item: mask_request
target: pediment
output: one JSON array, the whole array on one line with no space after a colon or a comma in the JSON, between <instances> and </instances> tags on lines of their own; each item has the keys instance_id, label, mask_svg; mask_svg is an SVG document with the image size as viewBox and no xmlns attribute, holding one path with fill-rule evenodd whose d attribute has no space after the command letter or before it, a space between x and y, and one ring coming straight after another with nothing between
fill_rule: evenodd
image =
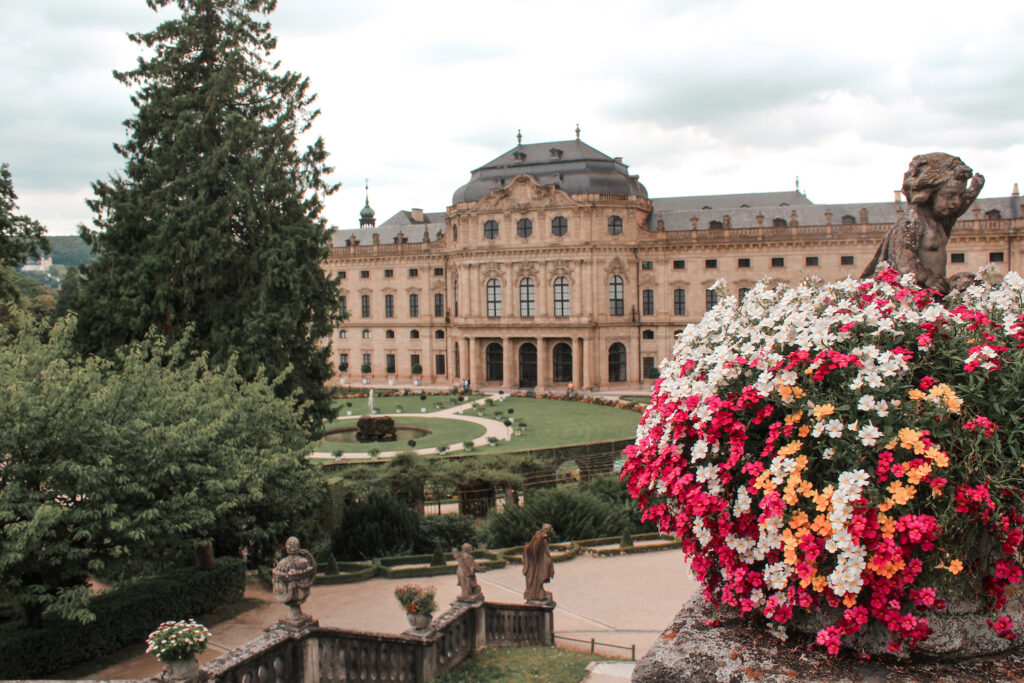
<instances>
[{"instance_id":1,"label":"pediment","mask_svg":"<svg viewBox=\"0 0 1024 683\"><path fill-rule=\"evenodd\" d=\"M549 207L563 207L576 204L568 194L552 185L544 185L539 183L531 176L527 174L521 174L516 176L504 187L493 190L477 202L476 210L480 211L503 210L511 209L523 211L531 209L541 209Z\"/></svg>"}]
</instances>

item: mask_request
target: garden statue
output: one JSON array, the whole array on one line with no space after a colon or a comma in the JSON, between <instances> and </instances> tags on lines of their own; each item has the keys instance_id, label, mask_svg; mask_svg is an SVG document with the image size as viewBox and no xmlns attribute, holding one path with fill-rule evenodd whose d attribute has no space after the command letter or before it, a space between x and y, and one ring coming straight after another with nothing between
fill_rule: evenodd
<instances>
[{"instance_id":1,"label":"garden statue","mask_svg":"<svg viewBox=\"0 0 1024 683\"><path fill-rule=\"evenodd\" d=\"M273 591L279 602L285 603L290 609L289 617L285 622L293 626L303 625L313 620L302 612L300 606L308 597L317 573L317 565L312 553L300 547L298 539L294 536L288 538L285 545L286 556L279 561L272 571L273 583Z\"/></svg>"},{"instance_id":2,"label":"garden statue","mask_svg":"<svg viewBox=\"0 0 1024 683\"><path fill-rule=\"evenodd\" d=\"M483 594L476 578L477 567L472 552L472 546L468 543L464 543L460 550L452 548L452 553L458 565L457 574L457 579L461 592L457 599L459 602L476 603L483 600Z\"/></svg>"},{"instance_id":3,"label":"garden statue","mask_svg":"<svg viewBox=\"0 0 1024 683\"><path fill-rule=\"evenodd\" d=\"M861 277L868 278L874 274L879 264L885 262L900 273L912 273L918 284L946 294L952 288L964 288L975 281L971 274L959 274L950 279L946 277L946 245L956 221L976 199L984 184L984 176L976 174L957 157L941 153L914 156L904 177L902 190L910 208L885 235L872 260L865 269Z\"/></svg>"},{"instance_id":4,"label":"garden statue","mask_svg":"<svg viewBox=\"0 0 1024 683\"><path fill-rule=\"evenodd\" d=\"M549 548L549 537L553 530L552 524L544 524L540 530L535 533L523 551L523 572L525 576L526 588L524 592L524 598L529 602L538 602L549 603L553 601L551 592L544 590L543 584L549 581L554 575L554 567Z\"/></svg>"},{"instance_id":5,"label":"garden statue","mask_svg":"<svg viewBox=\"0 0 1024 683\"><path fill-rule=\"evenodd\" d=\"M374 390L370 388L368 396L368 404L369 414L373 416L374 406Z\"/></svg>"}]
</instances>

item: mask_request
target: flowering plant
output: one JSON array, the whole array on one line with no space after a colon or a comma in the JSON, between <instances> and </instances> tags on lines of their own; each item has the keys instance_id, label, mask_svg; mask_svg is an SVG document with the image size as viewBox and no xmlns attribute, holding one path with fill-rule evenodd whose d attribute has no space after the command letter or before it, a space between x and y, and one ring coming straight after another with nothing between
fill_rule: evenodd
<instances>
[{"instance_id":1,"label":"flowering plant","mask_svg":"<svg viewBox=\"0 0 1024 683\"><path fill-rule=\"evenodd\" d=\"M999 286L977 285L945 297L915 286L912 278L888 269L871 280L772 288L761 282L740 302L732 296L678 336L673 358L664 363L622 473L647 518L677 536L708 599L765 617L781 637L786 624L816 624L816 642L832 653L868 629L888 632L888 650L912 649L932 633L928 616L951 601L983 590L992 611L1004 610L1007 586L1022 581L1021 544L1024 537L1024 396L1024 279L1010 272ZM1003 638L1014 638L1012 617L1004 615L987 623Z\"/></svg>"},{"instance_id":2,"label":"flowering plant","mask_svg":"<svg viewBox=\"0 0 1024 683\"><path fill-rule=\"evenodd\" d=\"M192 619L185 621L171 621L160 624L158 628L148 636L146 653L154 655L163 662L188 658L205 650L211 634L207 628Z\"/></svg>"},{"instance_id":3,"label":"flowering plant","mask_svg":"<svg viewBox=\"0 0 1024 683\"><path fill-rule=\"evenodd\" d=\"M430 615L437 609L437 605L435 601L435 591L431 588L423 588L411 584L401 586L395 589L395 596L409 614L423 614Z\"/></svg>"}]
</instances>

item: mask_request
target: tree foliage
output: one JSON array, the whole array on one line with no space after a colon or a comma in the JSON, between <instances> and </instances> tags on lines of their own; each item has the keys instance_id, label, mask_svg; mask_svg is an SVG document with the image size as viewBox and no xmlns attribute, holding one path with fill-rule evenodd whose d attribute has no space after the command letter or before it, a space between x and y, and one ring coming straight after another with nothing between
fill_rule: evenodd
<instances>
[{"instance_id":1,"label":"tree foliage","mask_svg":"<svg viewBox=\"0 0 1024 683\"><path fill-rule=\"evenodd\" d=\"M28 216L16 214L17 208L17 196L14 190L12 177L7 163L0 163L0 325L11 315L10 309L12 303L20 302L22 286L15 282L16 276L15 269L31 258L39 259L42 255L50 253L50 248L43 225Z\"/></svg>"},{"instance_id":2,"label":"tree foliage","mask_svg":"<svg viewBox=\"0 0 1024 683\"><path fill-rule=\"evenodd\" d=\"M311 431L331 413L324 381L330 377L325 344L339 311L338 286L320 268L329 251L329 233L322 215L323 198L336 188L327 182L327 154L319 137L300 152L299 143L317 115L307 79L268 62L276 42L264 17L275 8L273 0L176 0L182 14L151 31L128 36L148 52L131 71L114 73L117 79L132 89L136 114L126 121L129 138L114 148L126 159L122 174L93 184L94 231L83 228L82 237L91 244L97 259L83 269L87 276L79 310L85 349L106 354L130 341L141 339L153 325L170 340L179 340L191 325L190 348L208 351L212 365L221 365L236 355L238 372L247 379L258 375L262 366L269 377L283 377L275 386L280 397L299 392ZM147 0L153 10L172 4L172 0Z\"/></svg>"},{"instance_id":3,"label":"tree foliage","mask_svg":"<svg viewBox=\"0 0 1024 683\"><path fill-rule=\"evenodd\" d=\"M270 555L288 533L292 522L311 514L324 488L318 471L306 463L307 443L298 410L292 402L277 398L267 380L243 381L229 360L222 369L210 369L205 356L187 357L188 338L172 346L151 338L117 352L114 359L82 358L73 353L74 318L66 318L47 331L25 320L16 337L0 341L0 482L0 583L22 605L30 622L36 622L45 609L66 618L88 621L86 575L111 572L149 558L180 558L192 548L213 544L236 553L244 547L254 561Z\"/></svg>"}]
</instances>

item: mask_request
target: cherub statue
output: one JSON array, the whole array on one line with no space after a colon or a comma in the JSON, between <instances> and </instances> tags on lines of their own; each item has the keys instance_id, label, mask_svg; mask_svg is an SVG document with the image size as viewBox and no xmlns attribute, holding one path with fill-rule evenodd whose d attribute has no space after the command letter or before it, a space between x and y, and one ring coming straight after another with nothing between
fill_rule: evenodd
<instances>
[{"instance_id":1,"label":"cherub statue","mask_svg":"<svg viewBox=\"0 0 1024 683\"><path fill-rule=\"evenodd\" d=\"M920 286L931 288L945 294L952 288L946 276L946 247L951 231L957 220L976 199L984 184L984 176L974 173L960 158L943 153L933 153L914 156L904 177L902 192L908 201L909 209L885 235L872 260L863 272L862 277L872 277L880 263L885 262L901 273L912 273Z\"/></svg>"},{"instance_id":2,"label":"cherub statue","mask_svg":"<svg viewBox=\"0 0 1024 683\"><path fill-rule=\"evenodd\" d=\"M483 594L476 578L477 567L472 552L472 546L468 543L464 543L460 549L452 549L452 554L458 564L457 579L461 592L456 600L463 602L475 603L483 600Z\"/></svg>"},{"instance_id":3,"label":"cherub statue","mask_svg":"<svg viewBox=\"0 0 1024 683\"><path fill-rule=\"evenodd\" d=\"M273 583L273 591L279 602L285 603L290 609L289 622L297 624L311 620L301 612L301 605L308 597L316 577L317 567L315 559L309 551L301 548L298 539L294 536L288 538L285 545L286 556L277 563L272 571Z\"/></svg>"}]
</instances>

